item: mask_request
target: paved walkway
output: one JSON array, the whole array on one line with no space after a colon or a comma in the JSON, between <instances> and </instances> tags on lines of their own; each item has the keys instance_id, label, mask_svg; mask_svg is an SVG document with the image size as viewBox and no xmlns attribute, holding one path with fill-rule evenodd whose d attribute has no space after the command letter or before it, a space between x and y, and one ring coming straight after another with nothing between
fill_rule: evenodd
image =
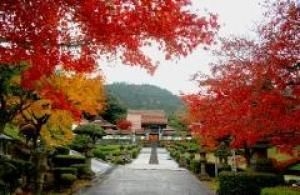
<instances>
[{"instance_id":1,"label":"paved walkway","mask_svg":"<svg viewBox=\"0 0 300 195\"><path fill-rule=\"evenodd\" d=\"M149 160L151 152L151 148L143 148L140 153L137 159L136 159L130 164L126 165L126 167L132 169L151 170L180 170L182 171L187 169L180 168L178 164L170 157L168 152L163 148L157 148L157 150L158 160L159 164L149 164Z\"/></svg>"},{"instance_id":2,"label":"paved walkway","mask_svg":"<svg viewBox=\"0 0 300 195\"><path fill-rule=\"evenodd\" d=\"M157 150L159 164L149 164L149 160L151 151L151 148L143 148L137 159L130 164L125 166L120 166L110 174L101 182L88 189L81 193L85 195L210 195L215 194L208 190L206 186L202 183L186 169L180 168L176 162L170 158L168 153L165 149L159 148Z\"/></svg>"}]
</instances>

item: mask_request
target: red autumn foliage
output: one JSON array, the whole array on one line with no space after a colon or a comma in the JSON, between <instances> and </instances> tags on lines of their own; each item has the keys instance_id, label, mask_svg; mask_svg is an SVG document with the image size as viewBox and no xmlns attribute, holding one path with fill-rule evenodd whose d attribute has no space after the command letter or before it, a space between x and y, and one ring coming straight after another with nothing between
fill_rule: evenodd
<instances>
[{"instance_id":1,"label":"red autumn foliage","mask_svg":"<svg viewBox=\"0 0 300 195\"><path fill-rule=\"evenodd\" d=\"M231 146L236 148L251 147L260 141L267 141L280 148L289 149L300 144L300 86L300 33L299 29L300 13L300 8L296 6L293 2L284 0L274 3L270 10L266 15L267 22L258 28L259 41L240 38L222 39L222 48L217 53L221 60L212 66L212 75L198 80L201 88L200 93L185 96L184 99L188 106L189 116L193 131L202 137L202 142L212 147L216 145L221 138L231 137Z\"/></svg>"},{"instance_id":2,"label":"red autumn foliage","mask_svg":"<svg viewBox=\"0 0 300 195\"><path fill-rule=\"evenodd\" d=\"M119 121L118 119L116 126L117 124L118 129L125 130L127 130L131 128L132 127L132 123L129 121L125 119L120 119Z\"/></svg>"},{"instance_id":3,"label":"red autumn foliage","mask_svg":"<svg viewBox=\"0 0 300 195\"><path fill-rule=\"evenodd\" d=\"M25 63L29 66L22 76L22 86L29 89L43 89L39 80L46 78L58 70L73 71L77 73L89 73L97 70L96 61L106 60L106 57L112 57L119 56L125 64L142 67L150 73L154 72L157 65L141 49L154 41L158 43L160 50L164 52L167 58L185 56L192 52L199 45L210 45L218 27L215 14L203 18L186 10L191 0L180 0L176 1L170 0L159 1L139 0L88 0L84 1L70 0L0 0L0 65ZM55 97L57 105L61 105L62 110L70 106L64 100L64 94L59 94ZM62 93L51 87L47 87L47 93Z\"/></svg>"}]
</instances>

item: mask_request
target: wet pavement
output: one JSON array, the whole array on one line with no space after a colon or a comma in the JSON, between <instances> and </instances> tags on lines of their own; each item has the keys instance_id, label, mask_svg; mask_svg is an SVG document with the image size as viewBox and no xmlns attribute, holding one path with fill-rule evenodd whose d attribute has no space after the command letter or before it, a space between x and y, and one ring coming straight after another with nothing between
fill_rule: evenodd
<instances>
[{"instance_id":1,"label":"wet pavement","mask_svg":"<svg viewBox=\"0 0 300 195\"><path fill-rule=\"evenodd\" d=\"M88 189L77 194L92 195L213 195L214 193L208 190L207 186L203 184L193 175L187 170L179 167L177 163L169 157L168 152L162 148L157 148L157 155L159 164L149 164L149 161L151 152L151 148L143 148L137 159L134 160L131 164L123 166L119 166L115 169L101 181Z\"/></svg>"}]
</instances>

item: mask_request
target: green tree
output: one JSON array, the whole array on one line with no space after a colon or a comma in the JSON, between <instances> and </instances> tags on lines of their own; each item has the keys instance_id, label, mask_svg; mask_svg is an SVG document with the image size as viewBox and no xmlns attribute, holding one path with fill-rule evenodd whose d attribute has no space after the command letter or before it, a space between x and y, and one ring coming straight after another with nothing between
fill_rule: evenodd
<instances>
[{"instance_id":1,"label":"green tree","mask_svg":"<svg viewBox=\"0 0 300 195\"><path fill-rule=\"evenodd\" d=\"M6 124L10 122L23 110L27 108L30 104L30 99L33 100L35 96L33 92L28 90L23 89L20 85L20 80L19 82L21 72L25 69L26 65L21 65L23 64L18 65L0 64L0 133L3 133L5 128Z\"/></svg>"},{"instance_id":2,"label":"green tree","mask_svg":"<svg viewBox=\"0 0 300 195\"><path fill-rule=\"evenodd\" d=\"M116 97L111 94L108 93L106 105L107 105L106 109L102 115L101 115L103 119L104 119L110 122L115 124L118 120L125 117L126 115L127 109Z\"/></svg>"},{"instance_id":3,"label":"green tree","mask_svg":"<svg viewBox=\"0 0 300 195\"><path fill-rule=\"evenodd\" d=\"M173 127L176 131L187 131L188 129L187 125L181 117L175 114L173 114L168 117L168 122L169 126Z\"/></svg>"},{"instance_id":4,"label":"green tree","mask_svg":"<svg viewBox=\"0 0 300 195\"><path fill-rule=\"evenodd\" d=\"M98 125L94 124L84 124L86 125L81 125L74 129L74 133L81 135L85 135L89 136L92 140L93 144L95 144L97 140L97 139L101 139L105 134L103 128Z\"/></svg>"}]
</instances>

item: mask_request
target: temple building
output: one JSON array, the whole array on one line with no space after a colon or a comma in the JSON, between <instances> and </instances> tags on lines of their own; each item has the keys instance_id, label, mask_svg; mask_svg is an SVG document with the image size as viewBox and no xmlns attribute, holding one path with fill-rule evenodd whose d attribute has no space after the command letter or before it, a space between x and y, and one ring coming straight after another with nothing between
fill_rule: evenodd
<instances>
[{"instance_id":1,"label":"temple building","mask_svg":"<svg viewBox=\"0 0 300 195\"><path fill-rule=\"evenodd\" d=\"M162 130L166 128L167 127L167 123L168 121L165 112L162 110L128 110L127 116L127 120L131 122L132 124L132 130L134 133L137 132L140 134L143 133L146 137L146 139L151 141L155 141L159 140L161 135L162 135Z\"/></svg>"}]
</instances>

